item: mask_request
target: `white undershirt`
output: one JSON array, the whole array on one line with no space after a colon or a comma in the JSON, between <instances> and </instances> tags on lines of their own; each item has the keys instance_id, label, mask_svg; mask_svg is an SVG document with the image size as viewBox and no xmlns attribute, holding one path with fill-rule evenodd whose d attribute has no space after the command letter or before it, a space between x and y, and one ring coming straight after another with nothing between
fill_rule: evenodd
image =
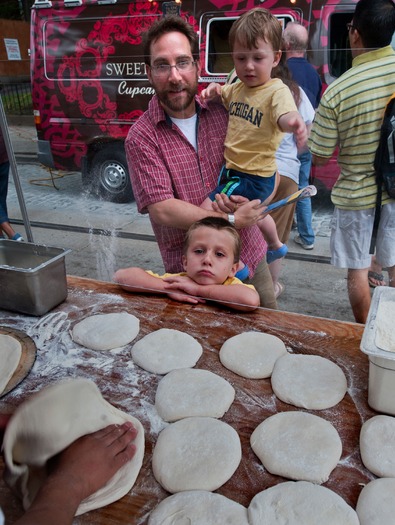
<instances>
[{"instance_id":1,"label":"white undershirt","mask_svg":"<svg viewBox=\"0 0 395 525\"><path fill-rule=\"evenodd\" d=\"M196 128L197 114L196 114L189 118L182 119L170 117L173 123L179 128L190 143L197 151L196 132Z\"/></svg>"}]
</instances>

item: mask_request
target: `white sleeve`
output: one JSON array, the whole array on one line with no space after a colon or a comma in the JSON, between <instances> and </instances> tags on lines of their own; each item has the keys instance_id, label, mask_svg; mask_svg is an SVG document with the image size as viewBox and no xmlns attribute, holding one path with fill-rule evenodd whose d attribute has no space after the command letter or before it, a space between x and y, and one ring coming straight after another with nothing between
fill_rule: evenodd
<instances>
[{"instance_id":1,"label":"white sleeve","mask_svg":"<svg viewBox=\"0 0 395 525\"><path fill-rule=\"evenodd\" d=\"M307 125L312 123L314 119L315 113L315 111L313 107L306 94L302 88L298 88L300 89L301 99L300 103L298 107L298 110Z\"/></svg>"}]
</instances>

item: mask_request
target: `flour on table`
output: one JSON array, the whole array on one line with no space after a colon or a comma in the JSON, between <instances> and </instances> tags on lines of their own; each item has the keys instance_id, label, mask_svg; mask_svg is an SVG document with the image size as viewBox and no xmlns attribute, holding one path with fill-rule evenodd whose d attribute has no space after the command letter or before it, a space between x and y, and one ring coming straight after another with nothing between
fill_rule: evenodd
<instances>
[{"instance_id":1,"label":"flour on table","mask_svg":"<svg viewBox=\"0 0 395 525\"><path fill-rule=\"evenodd\" d=\"M219 355L221 363L230 370L243 377L257 379L270 377L276 360L286 352L285 344L277 337L269 334L251 331L239 334L230 338L222 345Z\"/></svg>"},{"instance_id":2,"label":"flour on table","mask_svg":"<svg viewBox=\"0 0 395 525\"><path fill-rule=\"evenodd\" d=\"M327 488L305 481L291 482L280 483L259 493L252 499L248 509L249 521L250 525L274 524L279 525L360 525L356 512L339 495Z\"/></svg>"},{"instance_id":3,"label":"flour on table","mask_svg":"<svg viewBox=\"0 0 395 525\"><path fill-rule=\"evenodd\" d=\"M139 319L133 315L126 312L119 312L115 313L101 314L91 316L84 319L75 325L72 330L72 339L77 343L88 348L95 350L108 350L124 346L133 341L138 334L139 330Z\"/></svg>"},{"instance_id":4,"label":"flour on table","mask_svg":"<svg viewBox=\"0 0 395 525\"><path fill-rule=\"evenodd\" d=\"M395 332L394 328L395 312L395 301L379 301L379 305L377 311L375 324L376 326L376 331L375 340L376 346L386 351L395 352Z\"/></svg>"},{"instance_id":5,"label":"flour on table","mask_svg":"<svg viewBox=\"0 0 395 525\"><path fill-rule=\"evenodd\" d=\"M205 416L208 417L221 418L231 405L235 396L235 391L228 381L217 375L209 371L205 370L187 368L175 370L164 376L158 385L155 400L155 405L159 415L166 421L171 422L187 417Z\"/></svg>"},{"instance_id":6,"label":"flour on table","mask_svg":"<svg viewBox=\"0 0 395 525\"><path fill-rule=\"evenodd\" d=\"M308 413L291 411L293 412L282 412L269 417L260 424L253 432L250 439L251 447L266 469L273 474L300 481L309 481L315 483L323 483L327 481L331 472L336 466L341 456L342 450L342 444L338 433L331 423L317 416Z\"/></svg>"},{"instance_id":7,"label":"flour on table","mask_svg":"<svg viewBox=\"0 0 395 525\"><path fill-rule=\"evenodd\" d=\"M236 470L241 460L241 446L238 434L231 426L214 418L192 417L183 419L171 424L160 433L153 452L152 463L153 472L156 479L168 492L173 493L188 490L202 490L213 491L217 489L230 479Z\"/></svg>"},{"instance_id":8,"label":"flour on table","mask_svg":"<svg viewBox=\"0 0 395 525\"><path fill-rule=\"evenodd\" d=\"M0 334L0 394L3 392L17 368L21 358L22 352L22 347L19 341L14 337L4 334Z\"/></svg>"},{"instance_id":9,"label":"flour on table","mask_svg":"<svg viewBox=\"0 0 395 525\"><path fill-rule=\"evenodd\" d=\"M380 478L369 482L362 490L359 496L356 508L357 513L360 521L360 525L389 525L394 523L395 509L395 478Z\"/></svg>"},{"instance_id":10,"label":"flour on table","mask_svg":"<svg viewBox=\"0 0 395 525\"><path fill-rule=\"evenodd\" d=\"M364 423L361 429L360 436L360 450L363 464L375 475L381 477L395 478L395 418L384 415L379 415L373 417Z\"/></svg>"},{"instance_id":11,"label":"flour on table","mask_svg":"<svg viewBox=\"0 0 395 525\"><path fill-rule=\"evenodd\" d=\"M44 389L20 405L8 424L4 438L4 454L7 467L6 482L13 488L19 492L25 509L29 508L46 476L46 464L48 460L66 448L78 438L101 429L111 424L121 424L130 420L138 431L135 441L136 452L132 460L121 468L106 485L84 500L78 508L76 515L104 506L121 498L132 488L140 470L144 454L144 431L140 422L135 418L117 409L103 399L99 390L92 381L85 379L75 379L60 382Z\"/></svg>"},{"instance_id":12,"label":"flour on table","mask_svg":"<svg viewBox=\"0 0 395 525\"><path fill-rule=\"evenodd\" d=\"M187 333L172 329L162 328L147 335L135 343L132 349L132 357L134 362L143 369L150 372L158 374L166 374L171 371L176 369L193 367L201 356L203 351L202 347L199 342Z\"/></svg>"},{"instance_id":13,"label":"flour on table","mask_svg":"<svg viewBox=\"0 0 395 525\"><path fill-rule=\"evenodd\" d=\"M273 390L277 397L284 402L300 407L312 410L317 410L326 409L334 406L342 400L347 390L347 381L343 371L338 365L327 359L319 356L298 354L286 354L278 359L275 364L271 378L271 382Z\"/></svg>"},{"instance_id":14,"label":"flour on table","mask_svg":"<svg viewBox=\"0 0 395 525\"><path fill-rule=\"evenodd\" d=\"M159 504L150 515L148 525L180 524L207 525L249 525L246 508L224 496L219 494L206 491L198 491L184 491L168 497Z\"/></svg>"}]
</instances>

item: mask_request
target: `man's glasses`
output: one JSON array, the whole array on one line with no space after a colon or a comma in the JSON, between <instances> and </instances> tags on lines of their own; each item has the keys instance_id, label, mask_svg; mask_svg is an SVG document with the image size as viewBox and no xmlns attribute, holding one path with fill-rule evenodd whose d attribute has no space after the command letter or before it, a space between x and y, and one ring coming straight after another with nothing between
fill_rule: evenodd
<instances>
[{"instance_id":1,"label":"man's glasses","mask_svg":"<svg viewBox=\"0 0 395 525\"><path fill-rule=\"evenodd\" d=\"M167 78L170 74L172 68L176 68L178 72L186 73L191 72L197 62L190 59L186 60L179 61L174 65L166 64L162 64L151 66L151 70L154 76L161 78Z\"/></svg>"},{"instance_id":2,"label":"man's glasses","mask_svg":"<svg viewBox=\"0 0 395 525\"><path fill-rule=\"evenodd\" d=\"M351 29L356 29L356 28L352 23L348 23L346 25L348 33Z\"/></svg>"}]
</instances>

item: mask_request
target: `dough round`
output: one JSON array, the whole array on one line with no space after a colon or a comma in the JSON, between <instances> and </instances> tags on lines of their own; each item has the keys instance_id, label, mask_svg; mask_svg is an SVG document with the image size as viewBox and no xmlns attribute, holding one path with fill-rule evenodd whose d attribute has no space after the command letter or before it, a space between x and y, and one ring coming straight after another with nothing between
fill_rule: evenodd
<instances>
[{"instance_id":1,"label":"dough round","mask_svg":"<svg viewBox=\"0 0 395 525\"><path fill-rule=\"evenodd\" d=\"M132 349L132 357L134 362L146 371L158 374L166 374L171 371L176 369L193 367L202 355L202 346L193 337L186 333L176 330L163 328L149 334L144 337L135 343Z\"/></svg>"},{"instance_id":2,"label":"dough round","mask_svg":"<svg viewBox=\"0 0 395 525\"><path fill-rule=\"evenodd\" d=\"M148 525L180 524L207 525L217 525L221 524L232 525L249 525L246 508L220 494L204 491L184 491L171 496L163 500L154 510L150 515Z\"/></svg>"},{"instance_id":3,"label":"dough round","mask_svg":"<svg viewBox=\"0 0 395 525\"><path fill-rule=\"evenodd\" d=\"M360 436L360 450L363 463L375 476L384 477L395 478L395 418L384 415L379 415L373 417L364 423L361 429Z\"/></svg>"},{"instance_id":4,"label":"dough round","mask_svg":"<svg viewBox=\"0 0 395 525\"><path fill-rule=\"evenodd\" d=\"M388 525L394 523L395 507L395 478L382 478L369 482L362 490L358 499L356 510L360 521L360 525Z\"/></svg>"},{"instance_id":5,"label":"dough round","mask_svg":"<svg viewBox=\"0 0 395 525\"><path fill-rule=\"evenodd\" d=\"M324 487L304 481L281 483L259 493L253 498L248 508L248 513L250 525L274 524L279 525L359 525L358 517L355 511L336 493Z\"/></svg>"},{"instance_id":6,"label":"dough round","mask_svg":"<svg viewBox=\"0 0 395 525\"><path fill-rule=\"evenodd\" d=\"M158 414L166 421L171 422L188 417L204 416L208 417L221 418L231 405L235 396L235 390L225 379L209 371L205 370L185 368L173 371L163 377L158 386L155 399L155 404Z\"/></svg>"},{"instance_id":7,"label":"dough round","mask_svg":"<svg viewBox=\"0 0 395 525\"><path fill-rule=\"evenodd\" d=\"M172 493L190 490L202 490L213 491L217 489L230 479L239 465L241 458L241 446L238 434L230 425L213 418L192 417L183 419L171 424L160 433L153 452L152 465L155 478L168 492Z\"/></svg>"},{"instance_id":8,"label":"dough round","mask_svg":"<svg viewBox=\"0 0 395 525\"><path fill-rule=\"evenodd\" d=\"M85 318L74 326L72 330L72 339L77 343L88 348L95 350L108 350L124 346L131 342L139 334L139 319L133 315L126 312L114 313L95 315Z\"/></svg>"},{"instance_id":9,"label":"dough round","mask_svg":"<svg viewBox=\"0 0 395 525\"><path fill-rule=\"evenodd\" d=\"M327 481L331 472L336 466L341 456L342 450L342 444L337 431L329 422L317 416L303 412L282 412L269 417L256 428L250 438L251 447L264 466L270 473L296 480L310 481L314 483L323 483Z\"/></svg>"},{"instance_id":10,"label":"dough round","mask_svg":"<svg viewBox=\"0 0 395 525\"><path fill-rule=\"evenodd\" d=\"M279 399L294 406L314 410L326 409L334 406L342 400L347 390L347 380L342 370L338 365L327 359L322 357L313 355L291 354L286 354L278 359L275 364L271 378L272 387L274 392Z\"/></svg>"},{"instance_id":11,"label":"dough round","mask_svg":"<svg viewBox=\"0 0 395 525\"><path fill-rule=\"evenodd\" d=\"M285 345L278 337L264 333L251 331L242 333L228 339L222 346L219 355L220 360L223 365L230 370L243 377L257 379L270 377L275 363L278 358L287 352Z\"/></svg>"},{"instance_id":12,"label":"dough round","mask_svg":"<svg viewBox=\"0 0 395 525\"><path fill-rule=\"evenodd\" d=\"M136 452L132 460L120 469L107 484L82 502L77 511L76 515L104 506L117 500L125 495L133 486L141 467L144 453L144 431L140 422L135 418L117 409L103 399L99 390L92 381L84 379L75 379L61 382L46 388L22 404L16 411L7 427L4 439L4 454L7 467L5 478L8 484L20 492L25 510L30 506L46 475L46 464L49 459L63 450L81 436L94 432L111 424L121 424L130 420L138 431L135 441Z\"/></svg>"},{"instance_id":13,"label":"dough round","mask_svg":"<svg viewBox=\"0 0 395 525\"><path fill-rule=\"evenodd\" d=\"M10 379L11 379L19 364L22 353L22 347L19 341L13 337L5 334L0 334L0 394L4 391Z\"/></svg>"}]
</instances>

